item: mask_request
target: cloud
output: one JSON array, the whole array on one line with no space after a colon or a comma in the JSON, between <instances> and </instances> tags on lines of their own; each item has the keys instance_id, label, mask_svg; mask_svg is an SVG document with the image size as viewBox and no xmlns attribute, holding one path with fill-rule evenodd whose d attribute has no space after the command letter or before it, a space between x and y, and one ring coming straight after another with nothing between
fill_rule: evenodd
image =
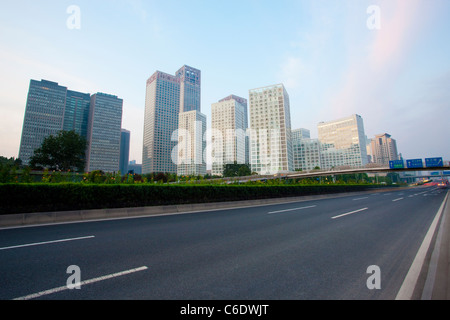
<instances>
[{"instance_id":1,"label":"cloud","mask_svg":"<svg viewBox=\"0 0 450 320\"><path fill-rule=\"evenodd\" d=\"M384 117L387 111L392 111L390 96L394 89L399 76L403 70L404 65L414 41L415 29L419 27L418 21L418 15L424 2L416 0L409 1L380 1L381 17L381 30L366 31L366 37L369 41L366 46L355 46L352 50L359 50L350 56L354 57L349 64L342 79L342 84L330 101L332 108L329 113L334 117L340 117L364 111L366 117L377 121ZM350 43L346 46L351 47Z\"/></svg>"}]
</instances>

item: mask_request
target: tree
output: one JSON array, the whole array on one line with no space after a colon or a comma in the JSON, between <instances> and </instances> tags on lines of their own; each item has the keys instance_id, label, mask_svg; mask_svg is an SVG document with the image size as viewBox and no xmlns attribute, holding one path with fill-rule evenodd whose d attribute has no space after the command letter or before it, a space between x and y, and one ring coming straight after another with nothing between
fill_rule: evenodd
<instances>
[{"instance_id":1,"label":"tree","mask_svg":"<svg viewBox=\"0 0 450 320\"><path fill-rule=\"evenodd\" d=\"M35 150L34 154L30 161L30 166L33 168L40 168L44 167L52 170L71 171L83 171L85 164L86 139L78 134L74 131L60 131L56 136L52 135L45 138L41 146Z\"/></svg>"},{"instance_id":2,"label":"tree","mask_svg":"<svg viewBox=\"0 0 450 320\"><path fill-rule=\"evenodd\" d=\"M242 164L238 170L238 176L243 177L250 176L252 173L250 168L249 167L249 166L244 164L243 166Z\"/></svg>"},{"instance_id":3,"label":"tree","mask_svg":"<svg viewBox=\"0 0 450 320\"><path fill-rule=\"evenodd\" d=\"M252 173L248 165L244 164L237 164L237 162L232 163L234 164L226 164L224 167L223 177L235 177L250 176Z\"/></svg>"},{"instance_id":4,"label":"tree","mask_svg":"<svg viewBox=\"0 0 450 320\"><path fill-rule=\"evenodd\" d=\"M0 183L8 183L15 182L17 179L17 170L20 170L22 167L22 161L18 158L16 159L12 157L11 158L7 158L2 156L0 156Z\"/></svg>"}]
</instances>

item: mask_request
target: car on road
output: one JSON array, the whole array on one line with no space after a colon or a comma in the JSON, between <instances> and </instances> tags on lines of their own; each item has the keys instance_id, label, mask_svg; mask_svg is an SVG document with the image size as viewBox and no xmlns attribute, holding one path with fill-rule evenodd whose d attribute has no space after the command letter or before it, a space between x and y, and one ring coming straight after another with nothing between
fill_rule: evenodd
<instances>
[{"instance_id":1,"label":"car on road","mask_svg":"<svg viewBox=\"0 0 450 320\"><path fill-rule=\"evenodd\" d=\"M442 180L444 181L439 181L438 185L437 183L438 188L447 189L445 188L450 188L450 184L448 180Z\"/></svg>"}]
</instances>

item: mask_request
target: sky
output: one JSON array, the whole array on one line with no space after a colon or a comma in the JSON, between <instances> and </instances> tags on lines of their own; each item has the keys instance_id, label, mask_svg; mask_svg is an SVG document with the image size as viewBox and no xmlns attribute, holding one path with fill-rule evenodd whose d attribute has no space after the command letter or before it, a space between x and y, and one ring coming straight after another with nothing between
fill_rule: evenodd
<instances>
[{"instance_id":1,"label":"sky","mask_svg":"<svg viewBox=\"0 0 450 320\"><path fill-rule=\"evenodd\" d=\"M2 3L0 13L0 156L18 157L24 115L30 80L51 80L76 91L91 93L101 92L115 95L124 100L122 127L131 131L130 159L142 164L143 124L146 80L157 70L172 74L185 64L202 70L202 111L207 117L208 128L211 123L211 104L231 94L247 98L250 89L282 83L289 94L292 128L310 129L312 138L317 138L317 124L358 114L363 117L366 136L371 139L377 134L388 133L396 140L399 151L405 159L440 157L450 161L450 0L283 0L277 1L253 0L227 1L205 0L168 0L162 1L140 0L46 0L42 1L18 0Z\"/></svg>"}]
</instances>

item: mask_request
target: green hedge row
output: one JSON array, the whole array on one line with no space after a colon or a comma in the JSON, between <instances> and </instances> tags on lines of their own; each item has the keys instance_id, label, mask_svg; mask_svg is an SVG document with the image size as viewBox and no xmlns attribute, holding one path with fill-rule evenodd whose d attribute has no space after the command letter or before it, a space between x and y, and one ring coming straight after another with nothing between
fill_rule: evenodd
<instances>
[{"instance_id":1,"label":"green hedge row","mask_svg":"<svg viewBox=\"0 0 450 320\"><path fill-rule=\"evenodd\" d=\"M275 186L221 185L195 185L191 186L181 185L100 185L78 184L0 184L0 214L81 210L136 207L228 201L250 200L283 197L337 193L345 192L362 191L378 187L373 185L319 185L301 186L297 185Z\"/></svg>"}]
</instances>

